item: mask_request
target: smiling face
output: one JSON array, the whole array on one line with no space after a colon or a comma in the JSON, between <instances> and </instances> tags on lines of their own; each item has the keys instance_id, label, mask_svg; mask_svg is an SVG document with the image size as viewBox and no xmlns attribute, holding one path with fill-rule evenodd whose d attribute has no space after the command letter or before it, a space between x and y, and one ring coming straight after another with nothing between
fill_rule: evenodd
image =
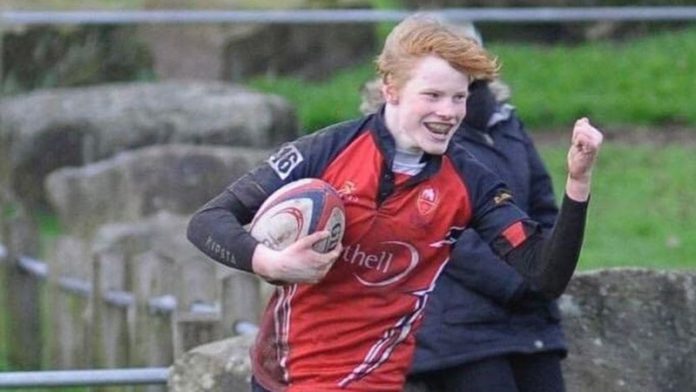
<instances>
[{"instance_id":1,"label":"smiling face","mask_svg":"<svg viewBox=\"0 0 696 392\"><path fill-rule=\"evenodd\" d=\"M424 152L436 155L444 154L453 135L466 114L466 99L468 92L469 77L451 66L446 60L429 54L415 62L407 80L400 86L393 81L384 85L383 92L386 99L385 117L387 127L394 137L398 148L414 152Z\"/></svg>"}]
</instances>

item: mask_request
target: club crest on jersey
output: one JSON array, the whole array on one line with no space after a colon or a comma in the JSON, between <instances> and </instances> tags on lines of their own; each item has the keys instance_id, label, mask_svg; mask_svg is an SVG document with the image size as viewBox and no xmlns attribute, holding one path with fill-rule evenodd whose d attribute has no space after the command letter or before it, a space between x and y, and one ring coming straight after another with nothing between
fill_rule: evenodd
<instances>
[{"instance_id":1,"label":"club crest on jersey","mask_svg":"<svg viewBox=\"0 0 696 392\"><path fill-rule=\"evenodd\" d=\"M287 144L281 148L278 152L272 155L267 161L279 177L284 180L289 176L293 169L302 162L304 158L298 149L293 144Z\"/></svg>"},{"instance_id":2,"label":"club crest on jersey","mask_svg":"<svg viewBox=\"0 0 696 392\"><path fill-rule=\"evenodd\" d=\"M417 208L421 215L426 215L433 211L436 208L439 201L438 193L433 187L428 187L421 191L421 192L416 203L417 204Z\"/></svg>"},{"instance_id":3,"label":"club crest on jersey","mask_svg":"<svg viewBox=\"0 0 696 392\"><path fill-rule=\"evenodd\" d=\"M347 180L337 191L343 200L352 201L356 201L357 197L355 195L356 189L356 185L353 181Z\"/></svg>"}]
</instances>

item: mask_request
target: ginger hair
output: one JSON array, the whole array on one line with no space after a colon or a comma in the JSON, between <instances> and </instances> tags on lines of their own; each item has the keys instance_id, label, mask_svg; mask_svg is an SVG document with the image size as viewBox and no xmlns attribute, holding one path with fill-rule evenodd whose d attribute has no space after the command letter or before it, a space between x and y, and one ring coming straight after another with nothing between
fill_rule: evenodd
<instances>
[{"instance_id":1,"label":"ginger hair","mask_svg":"<svg viewBox=\"0 0 696 392\"><path fill-rule=\"evenodd\" d=\"M455 69L469 76L471 80L480 79L493 80L496 76L499 68L497 62L479 43L456 30L456 28L427 15L417 14L405 19L396 26L387 37L382 51L376 59L377 71L384 84L394 84L398 87L402 87L410 77L410 73L417 61L425 56L432 55L442 58L446 61Z\"/></svg>"}]
</instances>

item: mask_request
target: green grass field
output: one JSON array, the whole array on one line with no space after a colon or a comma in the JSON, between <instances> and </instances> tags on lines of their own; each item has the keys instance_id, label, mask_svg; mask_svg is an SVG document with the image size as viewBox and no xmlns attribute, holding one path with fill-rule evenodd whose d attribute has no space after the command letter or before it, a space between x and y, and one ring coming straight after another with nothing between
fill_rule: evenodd
<instances>
[{"instance_id":1,"label":"green grass field","mask_svg":"<svg viewBox=\"0 0 696 392\"><path fill-rule=\"evenodd\" d=\"M579 266L581 270L607 267L634 266L656 268L696 268L696 243L691 239L696 238L696 206L692 202L696 196L696 189L692 186L696 173L696 161L693 157L694 145L673 145L660 147L643 145L614 145L608 140L603 147L593 178L592 198L590 207L586 237ZM554 179L556 194L561 195L565 181L565 156L567 149L559 146L539 148Z\"/></svg>"},{"instance_id":2,"label":"green grass field","mask_svg":"<svg viewBox=\"0 0 696 392\"><path fill-rule=\"evenodd\" d=\"M690 70L696 70L696 28L678 32L665 32L646 38L623 42L603 42L575 47L555 46L551 48L525 45L493 45L491 49L501 59L503 76L511 85L515 94L513 99L530 126L537 127L551 127L570 123L579 116L588 115L601 119L604 124L683 124L696 125L696 111L691 103L696 96L696 79L692 77Z\"/></svg>"}]
</instances>

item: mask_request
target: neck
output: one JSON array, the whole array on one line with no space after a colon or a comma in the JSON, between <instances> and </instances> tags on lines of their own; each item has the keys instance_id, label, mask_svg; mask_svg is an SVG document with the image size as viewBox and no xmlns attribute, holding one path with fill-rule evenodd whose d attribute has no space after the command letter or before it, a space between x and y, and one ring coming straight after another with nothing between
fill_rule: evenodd
<instances>
[{"instance_id":1,"label":"neck","mask_svg":"<svg viewBox=\"0 0 696 392\"><path fill-rule=\"evenodd\" d=\"M396 148L403 151L407 151L413 153L423 153L420 149L416 147L402 131L399 127L398 112L394 106L387 103L384 110L384 119L386 127L394 139Z\"/></svg>"}]
</instances>

